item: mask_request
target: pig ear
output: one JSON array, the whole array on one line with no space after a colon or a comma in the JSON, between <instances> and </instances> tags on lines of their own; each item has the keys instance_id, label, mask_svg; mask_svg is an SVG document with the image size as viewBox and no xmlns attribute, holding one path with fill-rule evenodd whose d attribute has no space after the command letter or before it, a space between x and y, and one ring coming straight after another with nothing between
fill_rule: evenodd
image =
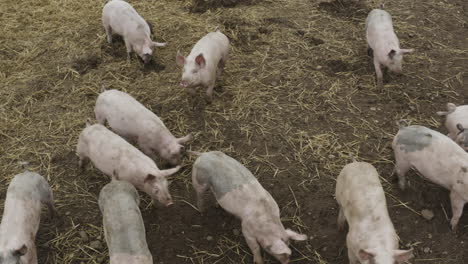
<instances>
[{"instance_id":1,"label":"pig ear","mask_svg":"<svg viewBox=\"0 0 468 264\"><path fill-rule=\"evenodd\" d=\"M204 68L206 64L205 58L204 57L202 53L198 55L195 59L196 64L201 68Z\"/></svg>"},{"instance_id":2,"label":"pig ear","mask_svg":"<svg viewBox=\"0 0 468 264\"><path fill-rule=\"evenodd\" d=\"M179 165L173 168L160 171L160 176L165 177L167 177L175 173L181 169L181 166Z\"/></svg>"},{"instance_id":3,"label":"pig ear","mask_svg":"<svg viewBox=\"0 0 468 264\"><path fill-rule=\"evenodd\" d=\"M284 254L291 255L291 250L283 241L279 239L280 240L275 241L270 247L270 249L271 253L281 255L279 254Z\"/></svg>"},{"instance_id":4,"label":"pig ear","mask_svg":"<svg viewBox=\"0 0 468 264\"><path fill-rule=\"evenodd\" d=\"M176 57L176 62L178 66L182 67L185 63L185 57L183 55L182 56L178 50Z\"/></svg>"},{"instance_id":5,"label":"pig ear","mask_svg":"<svg viewBox=\"0 0 468 264\"><path fill-rule=\"evenodd\" d=\"M26 254L28 249L26 245L24 243L23 246L20 248L14 251L13 254L16 257L20 257Z\"/></svg>"},{"instance_id":6,"label":"pig ear","mask_svg":"<svg viewBox=\"0 0 468 264\"><path fill-rule=\"evenodd\" d=\"M392 49L388 54L389 58L392 59L393 59L394 55L395 57L396 51Z\"/></svg>"},{"instance_id":7,"label":"pig ear","mask_svg":"<svg viewBox=\"0 0 468 264\"><path fill-rule=\"evenodd\" d=\"M404 54L405 53L409 53L414 52L414 49L400 49L400 52Z\"/></svg>"},{"instance_id":8,"label":"pig ear","mask_svg":"<svg viewBox=\"0 0 468 264\"><path fill-rule=\"evenodd\" d=\"M177 142L180 144L184 144L192 139L192 135L190 134L189 134L187 136L180 138L177 139Z\"/></svg>"},{"instance_id":9,"label":"pig ear","mask_svg":"<svg viewBox=\"0 0 468 264\"><path fill-rule=\"evenodd\" d=\"M459 132L463 132L464 130L464 128L462 124L458 123L456 126L459 131Z\"/></svg>"},{"instance_id":10,"label":"pig ear","mask_svg":"<svg viewBox=\"0 0 468 264\"><path fill-rule=\"evenodd\" d=\"M364 250L365 249L360 249L358 253L359 254L359 258L362 260L369 260L375 257L375 252L372 252L374 251L368 249Z\"/></svg>"},{"instance_id":11,"label":"pig ear","mask_svg":"<svg viewBox=\"0 0 468 264\"><path fill-rule=\"evenodd\" d=\"M145 179L144 182L145 183L151 182L155 180L156 178L156 176L151 174L148 174Z\"/></svg>"},{"instance_id":12,"label":"pig ear","mask_svg":"<svg viewBox=\"0 0 468 264\"><path fill-rule=\"evenodd\" d=\"M402 263L406 262L413 257L413 249L409 249L411 250L395 250L394 253L394 258L397 263Z\"/></svg>"},{"instance_id":13,"label":"pig ear","mask_svg":"<svg viewBox=\"0 0 468 264\"><path fill-rule=\"evenodd\" d=\"M286 229L286 232L289 238L297 241L303 241L307 239L307 236L306 235L297 233L289 229Z\"/></svg>"},{"instance_id":14,"label":"pig ear","mask_svg":"<svg viewBox=\"0 0 468 264\"><path fill-rule=\"evenodd\" d=\"M163 47L167 45L167 43L154 42L150 43L152 44L152 47Z\"/></svg>"}]
</instances>

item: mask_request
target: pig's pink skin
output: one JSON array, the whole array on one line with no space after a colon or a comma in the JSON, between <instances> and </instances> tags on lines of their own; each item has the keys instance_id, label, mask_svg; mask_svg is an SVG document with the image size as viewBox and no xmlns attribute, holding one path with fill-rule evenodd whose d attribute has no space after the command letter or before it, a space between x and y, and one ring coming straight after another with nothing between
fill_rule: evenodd
<instances>
[{"instance_id":1,"label":"pig's pink skin","mask_svg":"<svg viewBox=\"0 0 468 264\"><path fill-rule=\"evenodd\" d=\"M37 264L37 256L35 244L35 237L39 227L41 210L41 204L47 204L51 213L55 214L55 210L52 191L46 180L37 173L26 171L15 176L8 187L3 215L0 225L0 263L5 264L16 264L18 260L18 256L13 256L13 252L25 246L26 250L23 255L19 257L22 263Z\"/></svg>"},{"instance_id":2,"label":"pig's pink skin","mask_svg":"<svg viewBox=\"0 0 468 264\"><path fill-rule=\"evenodd\" d=\"M287 264L292 250L288 247L289 239L298 240L306 240L306 236L284 228L280 220L279 208L272 196L263 188L250 171L237 161L221 152L217 151L201 153L194 164L192 172L192 182L197 194L199 210L203 210L202 196L207 189L211 189L215 195L219 204L227 211L239 218L242 222L242 231L247 243L253 254L255 264L263 264L260 248L263 248L270 254L283 264Z\"/></svg>"},{"instance_id":3,"label":"pig's pink skin","mask_svg":"<svg viewBox=\"0 0 468 264\"><path fill-rule=\"evenodd\" d=\"M87 160L91 160L95 167L107 175L116 179L130 182L139 189L143 191L159 202L164 205L168 205L172 204L172 199L168 189L168 183L166 177L175 173L182 167L178 166L172 169L162 170L159 169L153 160L119 136L100 124L88 125L81 133L77 145L77 153L80 159L80 165L82 168Z\"/></svg>"},{"instance_id":4,"label":"pig's pink skin","mask_svg":"<svg viewBox=\"0 0 468 264\"><path fill-rule=\"evenodd\" d=\"M402 69L403 54L414 51L411 49L400 49L399 39L394 32L393 28L392 19L389 13L381 9L374 9L369 14L366 20L366 35L368 46L372 50L375 70L379 86L383 86L383 74L380 66L382 65L386 67L391 71L401 73Z\"/></svg>"},{"instance_id":5,"label":"pig's pink skin","mask_svg":"<svg viewBox=\"0 0 468 264\"><path fill-rule=\"evenodd\" d=\"M158 156L173 165L180 164L185 151L183 144L191 140L191 134L181 138L174 137L157 115L153 113L131 96L126 93L116 90L109 90L103 92L98 96L94 110L97 121L103 125L107 122L113 131L119 135L129 140L135 140L142 151L144 153L154 159Z\"/></svg>"},{"instance_id":6,"label":"pig's pink skin","mask_svg":"<svg viewBox=\"0 0 468 264\"><path fill-rule=\"evenodd\" d=\"M129 60L132 51L137 53L145 63L148 63L151 59L154 47L167 45L164 43L152 42L150 35L150 29L147 23L136 11L130 4L122 0L112 0L107 2L103 9L102 16L102 20L103 26L106 32L108 42L112 44L112 34L115 33L122 36L126 46L128 57Z\"/></svg>"},{"instance_id":7,"label":"pig's pink skin","mask_svg":"<svg viewBox=\"0 0 468 264\"><path fill-rule=\"evenodd\" d=\"M464 205L468 200L468 153L448 137L438 132L422 126L416 126L401 127L394 139L392 145L395 156L395 170L399 178L399 184L401 189L406 188L406 180L405 176L409 169L413 168L417 170L425 177L429 180L449 190L453 216L451 220L452 230L456 229L459 219L462 214Z\"/></svg>"},{"instance_id":8,"label":"pig's pink skin","mask_svg":"<svg viewBox=\"0 0 468 264\"><path fill-rule=\"evenodd\" d=\"M109 250L110 264L153 264L153 260L146 241L145 226L139 208L139 197L138 193L132 184L124 181L115 180L103 187L99 195L99 207L103 216L103 226L106 242Z\"/></svg>"},{"instance_id":9,"label":"pig's pink skin","mask_svg":"<svg viewBox=\"0 0 468 264\"><path fill-rule=\"evenodd\" d=\"M441 111L436 113L441 116L446 116L445 126L449 132L448 136L458 144L466 151L468 151L468 105L463 105L457 106L452 103L447 103L447 112ZM458 126L460 126L464 129L460 130Z\"/></svg>"},{"instance_id":10,"label":"pig's pink skin","mask_svg":"<svg viewBox=\"0 0 468 264\"><path fill-rule=\"evenodd\" d=\"M354 162L345 166L337 178L336 190L335 194L339 207L338 225L341 230L347 221L349 227L347 238L348 255L350 263L378 263L387 264L402 263L412 257L411 250L407 251L398 250L398 237L388 214L387 206L384 191L381 185L377 171L371 164L363 162Z\"/></svg>"},{"instance_id":11,"label":"pig's pink skin","mask_svg":"<svg viewBox=\"0 0 468 264\"><path fill-rule=\"evenodd\" d=\"M183 68L182 75L182 79L180 83L181 87L189 88L191 93L194 94L194 88L198 86L202 86L206 88L206 98L210 103L212 100L212 95L215 84L216 78L220 76L228 59L229 47L229 41L227 37L218 30L214 32L209 33L198 41L192 49L190 53L186 58L179 53L177 53L176 60L177 64Z\"/></svg>"},{"instance_id":12,"label":"pig's pink skin","mask_svg":"<svg viewBox=\"0 0 468 264\"><path fill-rule=\"evenodd\" d=\"M151 256L139 255L132 255L120 253L121 254L115 254L110 256L110 264L154 264L153 259Z\"/></svg>"}]
</instances>

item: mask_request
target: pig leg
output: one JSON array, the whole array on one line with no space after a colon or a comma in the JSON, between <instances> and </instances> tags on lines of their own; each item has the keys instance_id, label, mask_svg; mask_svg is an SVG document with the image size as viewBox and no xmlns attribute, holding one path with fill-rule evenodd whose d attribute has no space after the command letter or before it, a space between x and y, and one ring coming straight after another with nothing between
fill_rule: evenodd
<instances>
[{"instance_id":1,"label":"pig leg","mask_svg":"<svg viewBox=\"0 0 468 264\"><path fill-rule=\"evenodd\" d=\"M371 49L369 45L367 48L367 54L369 57L373 57L373 52L372 47Z\"/></svg>"},{"instance_id":2,"label":"pig leg","mask_svg":"<svg viewBox=\"0 0 468 264\"><path fill-rule=\"evenodd\" d=\"M107 37L107 40L110 45L112 42L112 30L110 26L110 25L105 24L104 27Z\"/></svg>"},{"instance_id":3,"label":"pig leg","mask_svg":"<svg viewBox=\"0 0 468 264\"><path fill-rule=\"evenodd\" d=\"M217 78L218 78L223 74L225 65L227 59L227 55L226 57L223 56L219 62L218 65Z\"/></svg>"},{"instance_id":4,"label":"pig leg","mask_svg":"<svg viewBox=\"0 0 468 264\"><path fill-rule=\"evenodd\" d=\"M399 158L398 154L395 155L396 159L395 170L398 176L399 186L401 190L404 190L406 187L406 174L411 167L411 165L406 161L400 158Z\"/></svg>"},{"instance_id":5,"label":"pig leg","mask_svg":"<svg viewBox=\"0 0 468 264\"><path fill-rule=\"evenodd\" d=\"M248 229L243 226L242 228L242 232L251 251L254 257L254 264L264 264L262 256L260 246L255 238L249 234L251 233L245 230Z\"/></svg>"},{"instance_id":6,"label":"pig leg","mask_svg":"<svg viewBox=\"0 0 468 264\"><path fill-rule=\"evenodd\" d=\"M89 161L89 158L82 156L80 156L79 159L79 167L81 171L83 171L86 165Z\"/></svg>"},{"instance_id":7,"label":"pig leg","mask_svg":"<svg viewBox=\"0 0 468 264\"><path fill-rule=\"evenodd\" d=\"M41 202L46 205L47 205L49 213L52 219L58 215L54 203L53 199L53 195L52 191L49 186L48 191L48 192L42 200L41 198Z\"/></svg>"},{"instance_id":8,"label":"pig leg","mask_svg":"<svg viewBox=\"0 0 468 264\"><path fill-rule=\"evenodd\" d=\"M339 206L339 212L337 221L338 227L339 230L343 230L346 220L344 214L343 210L341 206Z\"/></svg>"},{"instance_id":9,"label":"pig leg","mask_svg":"<svg viewBox=\"0 0 468 264\"><path fill-rule=\"evenodd\" d=\"M206 91L206 95L205 100L206 98L207 103L211 103L212 101L213 90L215 85L214 81L213 83L209 84L209 85Z\"/></svg>"},{"instance_id":10,"label":"pig leg","mask_svg":"<svg viewBox=\"0 0 468 264\"><path fill-rule=\"evenodd\" d=\"M358 258L357 258L352 250L348 248L348 253L349 263L352 264L359 264L359 262Z\"/></svg>"},{"instance_id":11,"label":"pig leg","mask_svg":"<svg viewBox=\"0 0 468 264\"><path fill-rule=\"evenodd\" d=\"M35 244L34 246L34 242L32 242L32 245L30 249L28 247L28 251L30 250L32 251L28 253L32 256L30 264L38 264L37 255L37 250Z\"/></svg>"},{"instance_id":12,"label":"pig leg","mask_svg":"<svg viewBox=\"0 0 468 264\"><path fill-rule=\"evenodd\" d=\"M456 192L452 190L450 194L451 205L452 209L452 216L451 223L452 231L456 231L459 220L463 212L463 208L465 203L465 200Z\"/></svg>"},{"instance_id":13,"label":"pig leg","mask_svg":"<svg viewBox=\"0 0 468 264\"><path fill-rule=\"evenodd\" d=\"M376 73L377 79L377 83L379 87L383 87L383 74L381 68L380 63L376 57L374 57L374 65Z\"/></svg>"},{"instance_id":14,"label":"pig leg","mask_svg":"<svg viewBox=\"0 0 468 264\"><path fill-rule=\"evenodd\" d=\"M132 49L133 51L131 43L126 39L124 39L125 45L126 45L127 55L127 60L130 61L131 55Z\"/></svg>"},{"instance_id":15,"label":"pig leg","mask_svg":"<svg viewBox=\"0 0 468 264\"><path fill-rule=\"evenodd\" d=\"M194 188L196 192L197 200L197 207L200 212L203 212L204 210L204 199L203 195L208 188L209 188L209 184L200 184L197 179L197 169L193 169L192 174L192 180Z\"/></svg>"}]
</instances>

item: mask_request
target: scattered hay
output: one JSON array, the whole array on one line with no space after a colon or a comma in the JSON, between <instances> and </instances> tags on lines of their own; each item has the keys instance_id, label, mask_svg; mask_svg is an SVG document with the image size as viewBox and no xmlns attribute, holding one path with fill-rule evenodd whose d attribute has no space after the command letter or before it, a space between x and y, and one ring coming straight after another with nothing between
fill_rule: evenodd
<instances>
[{"instance_id":1,"label":"scattered hay","mask_svg":"<svg viewBox=\"0 0 468 264\"><path fill-rule=\"evenodd\" d=\"M405 119L440 130L440 119L433 114L449 101L461 104L468 95L463 83L466 73L467 46L459 39L467 34L464 20L459 11L458 0L442 4L432 0L414 4L399 0L392 0L385 6L393 14L396 32L404 46L418 50L405 58L404 75L386 74L384 90L376 88L372 61L367 57L363 25L366 14L377 5L376 1L313 1L291 0L267 1L132 1L133 6L152 24L153 39L168 43L168 47L156 48L153 62L145 66L135 56L128 62L123 40L115 35L113 44L108 44L100 20L100 13L104 2L86 1L6 1L1 5L6 11L0 19L2 24L0 44L0 204L2 209L7 184L15 174L21 171L17 161L30 161L30 169L44 175L52 185L61 220L50 220L44 215L37 239L39 262L48 264L101 263L108 259L107 249L92 249L89 242L99 240L104 244L97 198L99 191L110 180L91 166L83 172L78 170L74 146L87 118L92 118L95 100L102 87L126 91L158 115L177 137L192 133L195 139L188 148L198 151L220 150L237 159L250 169L278 202L285 226L306 233L311 239L293 244L292 263L346 263L345 232L338 232L335 225L337 210L333 195L336 176L352 156L377 166L387 195L390 214L401 239L406 243L439 241L438 251L447 251L450 258L441 258L437 252L417 256L417 261L432 259L446 263L462 263L464 249L449 231L446 217L450 216L448 194L439 187L430 185L412 172L408 177L416 187L409 192L399 192L391 176L393 156L390 143L397 129L394 120ZM242 235L234 235L232 229L240 230L240 222L212 203L205 215L200 215L194 207L194 197L190 180L191 166L195 158L188 157L181 172L171 178L171 192L176 202L172 208L157 208L143 193L141 209L147 230L147 240L156 262L173 263L252 263L252 257ZM229 37L232 45L226 71L217 83L213 103L206 106L200 89L194 99L178 86L181 71L174 62L177 49L187 55L195 42L217 26ZM422 207L431 207L436 216L431 225L416 224ZM78 234L84 230L91 240L85 243ZM420 199L422 193L431 193L428 198ZM266 256L266 262L274 263L270 256Z\"/></svg>"}]
</instances>

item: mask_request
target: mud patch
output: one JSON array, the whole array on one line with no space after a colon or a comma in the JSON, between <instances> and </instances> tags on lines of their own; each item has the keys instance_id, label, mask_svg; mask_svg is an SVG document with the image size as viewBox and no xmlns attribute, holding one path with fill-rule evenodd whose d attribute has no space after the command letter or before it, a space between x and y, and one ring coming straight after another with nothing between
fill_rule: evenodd
<instances>
[{"instance_id":1,"label":"mud patch","mask_svg":"<svg viewBox=\"0 0 468 264\"><path fill-rule=\"evenodd\" d=\"M250 5L255 4L256 0L193 0L190 8L190 12L195 13L203 13L207 11L207 10L219 8L221 7L230 8L240 5Z\"/></svg>"},{"instance_id":2,"label":"mud patch","mask_svg":"<svg viewBox=\"0 0 468 264\"><path fill-rule=\"evenodd\" d=\"M362 3L357 1L336 0L331 2L320 2L318 6L318 10L332 14L336 16L347 18L355 18L361 20L366 18L371 9L366 6Z\"/></svg>"},{"instance_id":3,"label":"mud patch","mask_svg":"<svg viewBox=\"0 0 468 264\"><path fill-rule=\"evenodd\" d=\"M142 60L138 56L139 61L142 63L143 67L142 71L146 73L153 72L159 72L163 71L166 67L165 65L159 63L154 57L146 64L144 64Z\"/></svg>"},{"instance_id":4,"label":"mud patch","mask_svg":"<svg viewBox=\"0 0 468 264\"><path fill-rule=\"evenodd\" d=\"M284 26L290 28L295 28L296 26L295 24L288 19L284 17L274 17L265 19L265 20L266 23L275 24L282 26Z\"/></svg>"},{"instance_id":5,"label":"mud patch","mask_svg":"<svg viewBox=\"0 0 468 264\"><path fill-rule=\"evenodd\" d=\"M321 39L317 38L313 36L312 35L312 34L307 32L303 30L297 30L295 34L299 36L303 39L309 44L313 46L315 46L320 45L326 43Z\"/></svg>"},{"instance_id":6,"label":"mud patch","mask_svg":"<svg viewBox=\"0 0 468 264\"><path fill-rule=\"evenodd\" d=\"M340 60L330 60L326 62L327 67L331 73L347 72L348 71L352 70L352 69L351 65L347 63Z\"/></svg>"},{"instance_id":7,"label":"mud patch","mask_svg":"<svg viewBox=\"0 0 468 264\"><path fill-rule=\"evenodd\" d=\"M76 71L81 75L85 74L91 70L98 68L101 63L101 59L99 56L95 54L91 54L86 56L75 59L72 64L72 68Z\"/></svg>"},{"instance_id":8,"label":"mud patch","mask_svg":"<svg viewBox=\"0 0 468 264\"><path fill-rule=\"evenodd\" d=\"M259 39L259 34L261 34L260 29L258 29L253 25L243 19L236 16L227 17L220 22L224 26L226 33L227 37L230 39L233 44L238 45L241 49L245 50L252 42ZM262 28L262 32L268 32L268 28Z\"/></svg>"}]
</instances>

